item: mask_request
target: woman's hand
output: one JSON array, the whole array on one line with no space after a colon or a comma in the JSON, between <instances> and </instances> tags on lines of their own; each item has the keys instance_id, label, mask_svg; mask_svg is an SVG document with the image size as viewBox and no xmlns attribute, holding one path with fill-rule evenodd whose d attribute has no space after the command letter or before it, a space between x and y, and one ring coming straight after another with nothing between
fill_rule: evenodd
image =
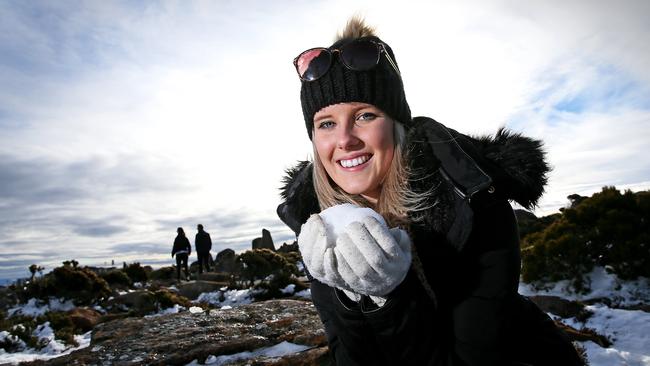
<instances>
[{"instance_id":1,"label":"woman's hand","mask_svg":"<svg viewBox=\"0 0 650 366\"><path fill-rule=\"evenodd\" d=\"M322 282L330 286L340 288L347 288L343 280L339 275L333 250L334 245L333 240L328 240L327 231L321 217L317 214L313 214L302 227L298 239L299 248L305 265L312 276Z\"/></svg>"},{"instance_id":2,"label":"woman's hand","mask_svg":"<svg viewBox=\"0 0 650 366\"><path fill-rule=\"evenodd\" d=\"M385 296L397 287L405 278L411 263L411 241L407 233L403 230L398 228L388 229L382 225L374 217L366 217L362 221L349 224L339 236L333 249L338 267L339 274L349 288L355 292L368 295Z\"/></svg>"},{"instance_id":3,"label":"woman's hand","mask_svg":"<svg viewBox=\"0 0 650 366\"><path fill-rule=\"evenodd\" d=\"M406 232L397 228L387 229L372 217L367 217L360 221L349 224L339 236L335 243L328 239L324 223L318 215L312 215L302 227L298 242L305 265L313 277L330 286L353 291L357 293L380 296L387 295L401 283L407 274L411 261L411 241Z\"/></svg>"}]
</instances>

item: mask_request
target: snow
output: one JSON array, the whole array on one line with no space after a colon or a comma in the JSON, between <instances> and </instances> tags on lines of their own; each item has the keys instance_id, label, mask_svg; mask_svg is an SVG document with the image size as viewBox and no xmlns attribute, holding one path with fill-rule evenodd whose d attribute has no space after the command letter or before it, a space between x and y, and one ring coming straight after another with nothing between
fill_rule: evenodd
<instances>
[{"instance_id":1,"label":"snow","mask_svg":"<svg viewBox=\"0 0 650 366\"><path fill-rule=\"evenodd\" d=\"M299 292L295 293L295 297L296 296L304 298L311 299L311 294L310 289L306 289Z\"/></svg>"},{"instance_id":2,"label":"snow","mask_svg":"<svg viewBox=\"0 0 650 366\"><path fill-rule=\"evenodd\" d=\"M546 289L536 291L532 285L520 282L519 289L519 293L526 296L541 295L547 295L558 296L570 300L582 300L604 298L611 300L613 305L624 306L635 305L639 303L650 303L650 279L642 278L632 281L625 281L621 280L614 274L607 273L606 269L602 267L595 267L586 277L588 282L591 283L591 291L587 294L577 294L569 289L569 285L570 281L566 280L546 285Z\"/></svg>"},{"instance_id":3,"label":"snow","mask_svg":"<svg viewBox=\"0 0 650 366\"><path fill-rule=\"evenodd\" d=\"M589 328L604 336L608 337L612 344L609 348L604 348L591 341L580 342L585 349L591 366L650 366L650 313L639 310L628 310L611 308L604 304L598 302L585 308L594 314L583 323L573 319L563 319L550 314L554 318L576 329ZM545 290L536 291L532 286L521 283L519 287L519 292L526 296L543 295L558 296L569 300L608 299L613 306L625 306L636 305L640 303L650 304L650 281L644 278L633 281L624 281L609 273L604 268L600 267L594 269L587 277L591 284L591 291L586 294L577 294L569 290L569 281L561 281L557 283L549 284Z\"/></svg>"},{"instance_id":4,"label":"snow","mask_svg":"<svg viewBox=\"0 0 650 366\"><path fill-rule=\"evenodd\" d=\"M189 308L189 312L193 314L199 314L204 312L204 311L201 307L193 306Z\"/></svg>"},{"instance_id":5,"label":"snow","mask_svg":"<svg viewBox=\"0 0 650 366\"><path fill-rule=\"evenodd\" d=\"M213 305L222 307L227 306L235 306L249 304L253 302L253 298L254 290L248 289L242 290L231 290L223 291L225 290L203 293L193 302L205 302ZM223 294L224 301L220 301Z\"/></svg>"},{"instance_id":6,"label":"snow","mask_svg":"<svg viewBox=\"0 0 650 366\"><path fill-rule=\"evenodd\" d=\"M287 294L290 295L294 293L295 291L295 284L289 284L284 288L280 290L283 294Z\"/></svg>"},{"instance_id":7,"label":"snow","mask_svg":"<svg viewBox=\"0 0 650 366\"><path fill-rule=\"evenodd\" d=\"M587 351L588 358L592 366L608 365L645 366L650 366L650 313L638 310L613 309L600 304L585 307L594 314L584 323L579 322L574 319L559 319L564 323L578 329L585 327L595 330L599 334L607 336L613 344L608 348L603 348L592 342L584 342L583 345Z\"/></svg>"},{"instance_id":8,"label":"snow","mask_svg":"<svg viewBox=\"0 0 650 366\"><path fill-rule=\"evenodd\" d=\"M352 222L361 222L366 217L370 216L376 218L384 227L388 227L383 217L375 211L369 208L360 207L347 203L345 204L336 205L322 211L319 215L323 221L326 227L328 240L335 241L339 233Z\"/></svg>"},{"instance_id":9,"label":"snow","mask_svg":"<svg viewBox=\"0 0 650 366\"><path fill-rule=\"evenodd\" d=\"M0 348L0 364L17 364L20 362L24 362L36 360L47 360L69 354L69 353L89 346L91 338L91 331L81 335L75 335L74 338L79 345L78 347L68 347L54 339L54 333L48 322L39 325L33 334L41 339L46 345L41 350L37 350L30 348L19 352L9 353ZM0 332L0 341L5 337L7 332Z\"/></svg>"},{"instance_id":10,"label":"snow","mask_svg":"<svg viewBox=\"0 0 650 366\"><path fill-rule=\"evenodd\" d=\"M225 365L230 362L249 359L260 356L265 357L280 357L306 350L313 347L300 345L284 341L271 347L262 348L249 352L245 352L229 355L223 355L216 357L211 355L206 360L206 365L209 364L217 366ZM197 360L195 360L185 366L193 366L200 365Z\"/></svg>"},{"instance_id":11,"label":"snow","mask_svg":"<svg viewBox=\"0 0 650 366\"><path fill-rule=\"evenodd\" d=\"M178 313L181 311L185 310L185 307L182 306L178 304L174 304L174 306L169 308L164 309L155 314L147 315L143 316L146 318L156 317L168 314L173 314Z\"/></svg>"},{"instance_id":12,"label":"snow","mask_svg":"<svg viewBox=\"0 0 650 366\"><path fill-rule=\"evenodd\" d=\"M64 300L51 297L48 301L45 301L34 298L29 299L26 304L19 305L8 310L7 314L10 317L18 315L22 315L36 317L42 315L50 311L67 311L71 310L75 307L72 300Z\"/></svg>"}]
</instances>

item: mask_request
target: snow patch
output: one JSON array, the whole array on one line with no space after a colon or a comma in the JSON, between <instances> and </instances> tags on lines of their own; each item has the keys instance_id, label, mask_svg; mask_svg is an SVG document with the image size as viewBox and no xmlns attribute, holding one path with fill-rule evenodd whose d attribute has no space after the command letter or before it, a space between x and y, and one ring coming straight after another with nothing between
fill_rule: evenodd
<instances>
[{"instance_id":1,"label":"snow patch","mask_svg":"<svg viewBox=\"0 0 650 366\"><path fill-rule=\"evenodd\" d=\"M620 306L626 306L635 305L641 303L650 303L650 279L644 278L631 281L625 281L620 279L614 274L608 273L604 267L595 267L586 277L587 281L591 284L591 290L586 294L577 294L571 290L569 279L548 284L543 290L536 290L533 285L520 282L519 287L519 293L526 296L543 295L559 296L568 300L580 300L604 298L610 299L613 305Z\"/></svg>"},{"instance_id":2,"label":"snow patch","mask_svg":"<svg viewBox=\"0 0 650 366\"><path fill-rule=\"evenodd\" d=\"M584 308L594 314L583 323L573 319L562 319L550 314L555 318L576 329L589 328L609 338L612 344L609 348L603 348L591 341L581 342L586 351L591 366L650 366L650 314L640 310L628 310L611 308L604 304L598 303ZM623 281L614 274L608 273L604 267L597 267L586 276L591 285L591 291L585 294L577 294L569 289L569 281L564 281L548 284L544 290L537 290L529 284L520 283L519 292L526 296L546 295L557 296L568 300L583 301L590 299L606 299L614 306L627 306L650 303L650 279L642 278L632 281Z\"/></svg>"},{"instance_id":3,"label":"snow patch","mask_svg":"<svg viewBox=\"0 0 650 366\"><path fill-rule=\"evenodd\" d=\"M48 343L40 350L36 350L32 348L26 349L20 352L10 353L5 352L4 349L0 349L0 364L17 364L21 362L25 362L37 360L47 360L66 355L72 352L89 346L91 338L91 331L81 335L75 335L74 338L79 345L78 347L67 347L60 342L54 339L54 332L47 321L45 324L39 325L33 334L39 337ZM7 332L0 332L0 341L1 341Z\"/></svg>"},{"instance_id":4,"label":"snow patch","mask_svg":"<svg viewBox=\"0 0 650 366\"><path fill-rule=\"evenodd\" d=\"M289 284L284 288L280 290L283 294L287 294L290 295L294 293L295 291L295 284Z\"/></svg>"},{"instance_id":5,"label":"snow patch","mask_svg":"<svg viewBox=\"0 0 650 366\"><path fill-rule=\"evenodd\" d=\"M174 306L169 308L164 309L155 314L147 315L143 316L146 318L156 317L168 314L173 314L178 313L185 310L186 308L178 304L174 304Z\"/></svg>"},{"instance_id":6,"label":"snow patch","mask_svg":"<svg viewBox=\"0 0 650 366\"><path fill-rule=\"evenodd\" d=\"M311 294L310 289L306 289L299 292L295 293L295 297L296 296L304 298L311 299Z\"/></svg>"},{"instance_id":7,"label":"snow patch","mask_svg":"<svg viewBox=\"0 0 650 366\"><path fill-rule=\"evenodd\" d=\"M199 314L204 312L204 311L201 307L193 306L189 308L189 312L193 314Z\"/></svg>"},{"instance_id":8,"label":"snow patch","mask_svg":"<svg viewBox=\"0 0 650 366\"><path fill-rule=\"evenodd\" d=\"M256 357L280 357L299 352L312 348L313 347L290 343L289 342L284 341L271 347L262 348L249 352L245 352L229 355L222 355L217 357L210 355L206 360L205 365L209 364L219 366L224 365L231 362L249 359ZM197 359L192 361L185 366L191 366L204 365L199 363Z\"/></svg>"},{"instance_id":9,"label":"snow patch","mask_svg":"<svg viewBox=\"0 0 650 366\"><path fill-rule=\"evenodd\" d=\"M194 302L205 302L213 305L222 307L227 306L238 306L252 303L255 291L250 289L245 289L243 290L215 291L215 292L202 293Z\"/></svg>"},{"instance_id":10,"label":"snow patch","mask_svg":"<svg viewBox=\"0 0 650 366\"><path fill-rule=\"evenodd\" d=\"M52 297L45 301L34 298L30 298L26 304L19 305L8 310L7 315L11 317L16 315L20 315L36 317L44 314L50 311L68 311L74 309L75 306L72 300L65 300Z\"/></svg>"}]
</instances>

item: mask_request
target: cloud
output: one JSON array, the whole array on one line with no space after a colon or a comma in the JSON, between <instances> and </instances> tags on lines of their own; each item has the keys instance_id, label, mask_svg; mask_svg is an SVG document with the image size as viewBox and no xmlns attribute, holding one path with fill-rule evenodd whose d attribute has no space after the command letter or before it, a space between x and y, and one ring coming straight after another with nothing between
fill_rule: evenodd
<instances>
[{"instance_id":1,"label":"cloud","mask_svg":"<svg viewBox=\"0 0 650 366\"><path fill-rule=\"evenodd\" d=\"M97 222L95 223L76 223L76 227L73 231L77 233L84 236L95 237L109 237L114 235L120 233L128 231L128 228Z\"/></svg>"},{"instance_id":2,"label":"cloud","mask_svg":"<svg viewBox=\"0 0 650 366\"><path fill-rule=\"evenodd\" d=\"M464 133L494 133L501 124L545 141L551 163L555 168L542 207L549 212L566 203L566 193L584 193L606 183L642 187L650 175L643 156L647 143L650 73L648 1L576 1L490 2L468 1L414 2L396 8L393 1L335 1L323 2L116 2L58 3L0 2L0 228L0 253L29 255L31 259L55 264L72 256L97 264L124 252L124 260L165 261L177 226L191 230L202 222L220 247L245 250L264 227L270 230L277 244L295 239L292 232L277 219L278 189L285 168L311 154L299 104L299 84L291 64L292 58L306 48L327 44L349 15L360 10L395 50L414 115L428 115Z\"/></svg>"}]
</instances>

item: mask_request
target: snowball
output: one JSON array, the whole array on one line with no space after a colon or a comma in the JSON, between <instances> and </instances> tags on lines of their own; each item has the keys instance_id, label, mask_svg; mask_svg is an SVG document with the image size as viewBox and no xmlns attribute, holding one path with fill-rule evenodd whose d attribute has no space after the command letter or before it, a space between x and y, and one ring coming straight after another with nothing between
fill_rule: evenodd
<instances>
[{"instance_id":1,"label":"snowball","mask_svg":"<svg viewBox=\"0 0 650 366\"><path fill-rule=\"evenodd\" d=\"M319 214L326 227L327 233L327 237L333 241L335 241L339 234L348 225L353 222L361 222L363 218L370 216L376 218L382 226L387 227L387 225L383 217L378 213L370 208L360 207L347 203L330 207Z\"/></svg>"}]
</instances>

